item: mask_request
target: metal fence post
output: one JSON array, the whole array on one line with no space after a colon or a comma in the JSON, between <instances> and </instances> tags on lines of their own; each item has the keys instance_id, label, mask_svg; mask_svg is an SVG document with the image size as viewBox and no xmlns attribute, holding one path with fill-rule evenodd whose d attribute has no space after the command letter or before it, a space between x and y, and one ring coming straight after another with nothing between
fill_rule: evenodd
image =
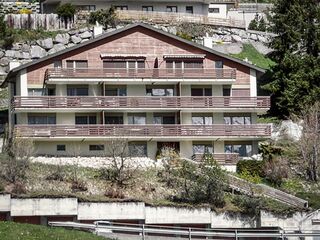
<instances>
[{"instance_id":1,"label":"metal fence post","mask_svg":"<svg viewBox=\"0 0 320 240\"><path fill-rule=\"evenodd\" d=\"M238 240L238 233L236 229L235 232L235 240Z\"/></svg>"},{"instance_id":2,"label":"metal fence post","mask_svg":"<svg viewBox=\"0 0 320 240\"><path fill-rule=\"evenodd\" d=\"M142 240L145 240L145 226L146 225L142 224Z\"/></svg>"},{"instance_id":3,"label":"metal fence post","mask_svg":"<svg viewBox=\"0 0 320 240\"><path fill-rule=\"evenodd\" d=\"M189 240L193 239L192 238L191 233L191 228L189 228Z\"/></svg>"}]
</instances>

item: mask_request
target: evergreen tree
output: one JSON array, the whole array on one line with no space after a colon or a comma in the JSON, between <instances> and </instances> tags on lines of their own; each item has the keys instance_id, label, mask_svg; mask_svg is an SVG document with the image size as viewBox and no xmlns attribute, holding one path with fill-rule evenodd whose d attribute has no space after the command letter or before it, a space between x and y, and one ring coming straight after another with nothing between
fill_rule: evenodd
<instances>
[{"instance_id":1,"label":"evergreen tree","mask_svg":"<svg viewBox=\"0 0 320 240\"><path fill-rule=\"evenodd\" d=\"M272 93L272 105L271 114L283 118L285 118L296 112L300 112L305 106L310 105L320 98L320 61L319 57L320 35L320 7L317 0L276 0L272 10L272 14L269 18L271 31L276 34L269 46L275 50L271 57L277 64L271 68L270 78L264 88L268 90Z\"/></svg>"}]
</instances>

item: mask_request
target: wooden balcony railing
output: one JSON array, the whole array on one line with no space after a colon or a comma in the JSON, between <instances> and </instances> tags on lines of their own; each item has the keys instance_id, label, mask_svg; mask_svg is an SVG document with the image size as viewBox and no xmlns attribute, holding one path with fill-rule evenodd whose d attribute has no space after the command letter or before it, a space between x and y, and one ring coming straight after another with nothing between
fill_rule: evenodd
<instances>
[{"instance_id":1,"label":"wooden balcony railing","mask_svg":"<svg viewBox=\"0 0 320 240\"><path fill-rule=\"evenodd\" d=\"M152 108L167 109L173 108L175 109L198 108L245 108L245 109L252 108L263 108L267 109L270 108L270 97L206 97L183 96L165 97L156 97L152 96L140 97L124 97L102 96L69 96L65 97L55 96L30 96L26 97L14 97L12 100L12 109L19 108L27 109L34 108L44 109L45 108L95 108L114 109L139 108L148 109Z\"/></svg>"},{"instance_id":2,"label":"wooden balcony railing","mask_svg":"<svg viewBox=\"0 0 320 240\"><path fill-rule=\"evenodd\" d=\"M147 20L156 23L188 22L193 23L216 26L220 26L240 28L245 28L245 22L241 20L232 19L228 18L216 18L198 14L167 12L159 12L155 11L151 12L147 12L132 10L119 10L116 12L118 18L122 20L138 20L142 21Z\"/></svg>"},{"instance_id":3,"label":"wooden balcony railing","mask_svg":"<svg viewBox=\"0 0 320 240\"><path fill-rule=\"evenodd\" d=\"M129 69L124 68L110 69L92 69L94 68L80 69L54 68L56 69L47 69L45 76L46 80L53 78L100 78L123 79L188 79L236 79L236 69L214 69L204 68L182 69L151 68Z\"/></svg>"},{"instance_id":4,"label":"wooden balcony railing","mask_svg":"<svg viewBox=\"0 0 320 240\"><path fill-rule=\"evenodd\" d=\"M217 163L225 165L236 165L239 159L239 154L237 153L213 153L212 155L215 161L216 159ZM203 158L204 154L197 153L192 156L192 160L199 162L201 162Z\"/></svg>"},{"instance_id":5,"label":"wooden balcony railing","mask_svg":"<svg viewBox=\"0 0 320 240\"><path fill-rule=\"evenodd\" d=\"M239 136L248 137L267 137L271 135L271 126L267 124L235 125L216 124L210 125L157 125L152 124L148 125L15 125L15 135L23 137L103 137L162 137L221 137L241 137Z\"/></svg>"}]
</instances>

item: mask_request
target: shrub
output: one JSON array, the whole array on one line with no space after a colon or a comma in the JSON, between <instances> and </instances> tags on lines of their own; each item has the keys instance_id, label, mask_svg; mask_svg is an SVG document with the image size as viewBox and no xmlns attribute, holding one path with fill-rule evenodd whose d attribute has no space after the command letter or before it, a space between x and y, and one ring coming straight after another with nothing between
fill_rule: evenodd
<instances>
[{"instance_id":1,"label":"shrub","mask_svg":"<svg viewBox=\"0 0 320 240\"><path fill-rule=\"evenodd\" d=\"M23 8L24 9L20 9L19 11L19 14L32 14L32 10Z\"/></svg>"},{"instance_id":2,"label":"shrub","mask_svg":"<svg viewBox=\"0 0 320 240\"><path fill-rule=\"evenodd\" d=\"M117 16L113 7L112 7L108 9L103 9L93 12L90 13L89 19L89 23L92 24L96 24L96 22L97 22L102 25L106 28L108 28L108 26L115 27L116 27L117 23Z\"/></svg>"},{"instance_id":3,"label":"shrub","mask_svg":"<svg viewBox=\"0 0 320 240\"><path fill-rule=\"evenodd\" d=\"M261 161L255 160L240 160L237 164L237 172L240 176L243 172L248 173L249 173L253 176L258 176L262 177L263 175L263 164L265 164Z\"/></svg>"},{"instance_id":4,"label":"shrub","mask_svg":"<svg viewBox=\"0 0 320 240\"><path fill-rule=\"evenodd\" d=\"M299 180L297 179L287 179L282 182L281 188L288 192L293 193L302 192L303 190L303 186Z\"/></svg>"},{"instance_id":5,"label":"shrub","mask_svg":"<svg viewBox=\"0 0 320 240\"><path fill-rule=\"evenodd\" d=\"M12 30L7 27L7 24L4 19L4 15L0 15L0 46L6 49L12 46L12 45L14 41L12 34Z\"/></svg>"},{"instance_id":6,"label":"shrub","mask_svg":"<svg viewBox=\"0 0 320 240\"><path fill-rule=\"evenodd\" d=\"M276 157L278 158L275 158L270 161L265 161L264 166L263 165L265 179L275 186L279 186L282 184L283 180L283 179L288 177L288 163L286 162L286 158L280 157Z\"/></svg>"},{"instance_id":7,"label":"shrub","mask_svg":"<svg viewBox=\"0 0 320 240\"><path fill-rule=\"evenodd\" d=\"M259 198L249 197L251 196L239 195L235 195L232 199L232 201L231 202L239 208L242 212L252 216L258 216L260 211L261 201Z\"/></svg>"},{"instance_id":8,"label":"shrub","mask_svg":"<svg viewBox=\"0 0 320 240\"><path fill-rule=\"evenodd\" d=\"M244 172L243 170L239 176L241 177L241 178L253 183L258 184L262 182L262 180L260 176L255 173L251 173L246 170L244 170Z\"/></svg>"},{"instance_id":9,"label":"shrub","mask_svg":"<svg viewBox=\"0 0 320 240\"><path fill-rule=\"evenodd\" d=\"M70 3L64 3L66 4L61 4L57 7L56 12L58 14L59 18L62 18L64 20L65 24L65 28L67 28L67 24L68 20L73 20L74 16L76 12L76 10L75 6Z\"/></svg>"}]
</instances>

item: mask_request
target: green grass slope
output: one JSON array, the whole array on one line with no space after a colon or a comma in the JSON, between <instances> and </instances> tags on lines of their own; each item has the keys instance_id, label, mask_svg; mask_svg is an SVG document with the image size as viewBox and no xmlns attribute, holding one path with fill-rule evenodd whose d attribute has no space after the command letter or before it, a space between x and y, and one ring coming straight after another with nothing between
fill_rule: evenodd
<instances>
[{"instance_id":1,"label":"green grass slope","mask_svg":"<svg viewBox=\"0 0 320 240\"><path fill-rule=\"evenodd\" d=\"M275 64L273 61L257 51L251 44L245 44L244 43L242 52L238 54L231 54L232 56L240 59L243 60L247 58L250 61L257 66L264 69L269 69L270 67L271 66Z\"/></svg>"},{"instance_id":2,"label":"green grass slope","mask_svg":"<svg viewBox=\"0 0 320 240\"><path fill-rule=\"evenodd\" d=\"M100 237L95 235L91 233L83 232L75 230L67 230L63 228L52 228L44 226L35 225L27 224L22 224L11 222L0 222L0 239L3 240L107 240L106 238Z\"/></svg>"}]
</instances>

